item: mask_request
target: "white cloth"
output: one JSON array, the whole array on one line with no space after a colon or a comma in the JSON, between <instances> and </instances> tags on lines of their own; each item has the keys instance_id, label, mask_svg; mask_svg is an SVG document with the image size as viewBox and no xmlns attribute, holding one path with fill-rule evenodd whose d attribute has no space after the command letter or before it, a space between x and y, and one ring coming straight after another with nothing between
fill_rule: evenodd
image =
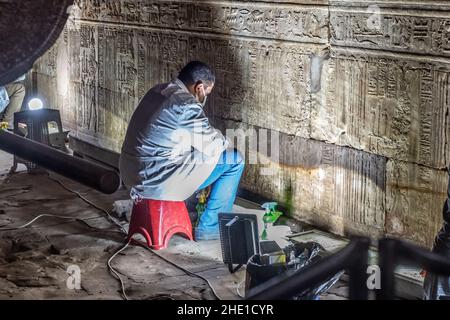
<instances>
[{"instance_id":1,"label":"white cloth","mask_svg":"<svg viewBox=\"0 0 450 320\"><path fill-rule=\"evenodd\" d=\"M5 87L1 86L0 87L0 113L1 113L5 110L9 103L9 97Z\"/></svg>"},{"instance_id":2,"label":"white cloth","mask_svg":"<svg viewBox=\"0 0 450 320\"><path fill-rule=\"evenodd\" d=\"M6 89L4 86L0 86L0 113L2 113L6 108L9 104L10 100ZM14 82L17 82L25 80L26 75L22 75L22 76L15 80Z\"/></svg>"},{"instance_id":3,"label":"white cloth","mask_svg":"<svg viewBox=\"0 0 450 320\"><path fill-rule=\"evenodd\" d=\"M120 160L120 169L122 181L129 187L133 198L139 198L174 201L181 201L190 197L209 176L215 167L222 153L228 147L228 142L222 134L211 126L201 106L180 80L176 80L168 84L157 85L149 91L140 103L132 116L122 148Z\"/></svg>"}]
</instances>

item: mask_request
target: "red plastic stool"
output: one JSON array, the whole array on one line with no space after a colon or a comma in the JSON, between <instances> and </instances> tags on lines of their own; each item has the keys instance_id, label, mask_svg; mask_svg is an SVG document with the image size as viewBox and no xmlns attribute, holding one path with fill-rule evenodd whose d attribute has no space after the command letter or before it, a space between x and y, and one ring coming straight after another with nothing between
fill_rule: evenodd
<instances>
[{"instance_id":1,"label":"red plastic stool","mask_svg":"<svg viewBox=\"0 0 450 320\"><path fill-rule=\"evenodd\" d=\"M192 241L193 239L191 222L184 201L164 201L144 199L135 203L133 207L127 240L128 241L137 233L141 234L145 239L148 246L156 250L167 248L170 240L173 235L179 233L183 235Z\"/></svg>"}]
</instances>

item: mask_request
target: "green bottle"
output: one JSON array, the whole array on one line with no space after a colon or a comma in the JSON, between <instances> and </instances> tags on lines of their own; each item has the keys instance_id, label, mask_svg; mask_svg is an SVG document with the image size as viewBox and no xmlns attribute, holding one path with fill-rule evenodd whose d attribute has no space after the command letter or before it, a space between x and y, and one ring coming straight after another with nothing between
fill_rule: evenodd
<instances>
[{"instance_id":1,"label":"green bottle","mask_svg":"<svg viewBox=\"0 0 450 320\"><path fill-rule=\"evenodd\" d=\"M203 189L198 193L196 197L198 200L198 202L196 206L196 209L198 216L197 220L196 225L198 225L201 216L205 210L206 206L207 198L207 189Z\"/></svg>"},{"instance_id":2,"label":"green bottle","mask_svg":"<svg viewBox=\"0 0 450 320\"><path fill-rule=\"evenodd\" d=\"M261 238L263 240L267 240L267 228L269 224L271 224L275 223L282 214L282 212L276 210L277 202L267 202L262 205L262 209L263 207L265 209L265 213L263 217L264 229L262 233Z\"/></svg>"}]
</instances>

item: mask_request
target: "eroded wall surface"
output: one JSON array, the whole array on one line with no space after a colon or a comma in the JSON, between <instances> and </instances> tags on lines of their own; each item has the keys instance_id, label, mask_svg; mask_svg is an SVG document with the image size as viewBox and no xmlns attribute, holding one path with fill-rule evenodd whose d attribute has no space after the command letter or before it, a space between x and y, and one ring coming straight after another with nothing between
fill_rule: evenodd
<instances>
[{"instance_id":1,"label":"eroded wall surface","mask_svg":"<svg viewBox=\"0 0 450 320\"><path fill-rule=\"evenodd\" d=\"M146 91L157 83L169 81L188 60L201 59L213 66L218 78L215 91L208 103L207 111L215 125L223 130L233 128L243 131L269 129L279 138L279 158L275 159L260 154L261 165L248 165L242 186L283 203L295 217L341 234L356 233L378 237L387 234L430 245L440 225L448 175L445 168L450 161L449 79L450 65L450 5L448 1L367 1L333 0L211 1L78 0L72 11L72 18L59 42L36 65L38 90L51 106L61 109L65 124L76 138L119 152L131 114ZM261 167L271 170L271 174L261 174Z\"/></svg>"}]
</instances>

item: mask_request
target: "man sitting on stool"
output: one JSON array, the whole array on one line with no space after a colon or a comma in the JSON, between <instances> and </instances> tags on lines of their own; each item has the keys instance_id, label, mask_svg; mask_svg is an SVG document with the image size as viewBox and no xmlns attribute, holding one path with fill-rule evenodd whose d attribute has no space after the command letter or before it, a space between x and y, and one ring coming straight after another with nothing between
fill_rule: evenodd
<instances>
[{"instance_id":1,"label":"man sitting on stool","mask_svg":"<svg viewBox=\"0 0 450 320\"><path fill-rule=\"evenodd\" d=\"M195 240L210 240L219 238L218 216L219 212L231 212L244 166L244 162L238 150L227 150L229 143L222 134L211 126L203 110L207 97L213 91L215 76L207 65L197 60L187 64L180 72L177 79L167 84L159 84L152 88L142 100L131 118L122 149L120 160L121 177L125 185L131 187L131 198L136 199L147 199L173 201L184 201L196 192L211 185L211 193L204 212L195 231Z\"/></svg>"}]
</instances>

